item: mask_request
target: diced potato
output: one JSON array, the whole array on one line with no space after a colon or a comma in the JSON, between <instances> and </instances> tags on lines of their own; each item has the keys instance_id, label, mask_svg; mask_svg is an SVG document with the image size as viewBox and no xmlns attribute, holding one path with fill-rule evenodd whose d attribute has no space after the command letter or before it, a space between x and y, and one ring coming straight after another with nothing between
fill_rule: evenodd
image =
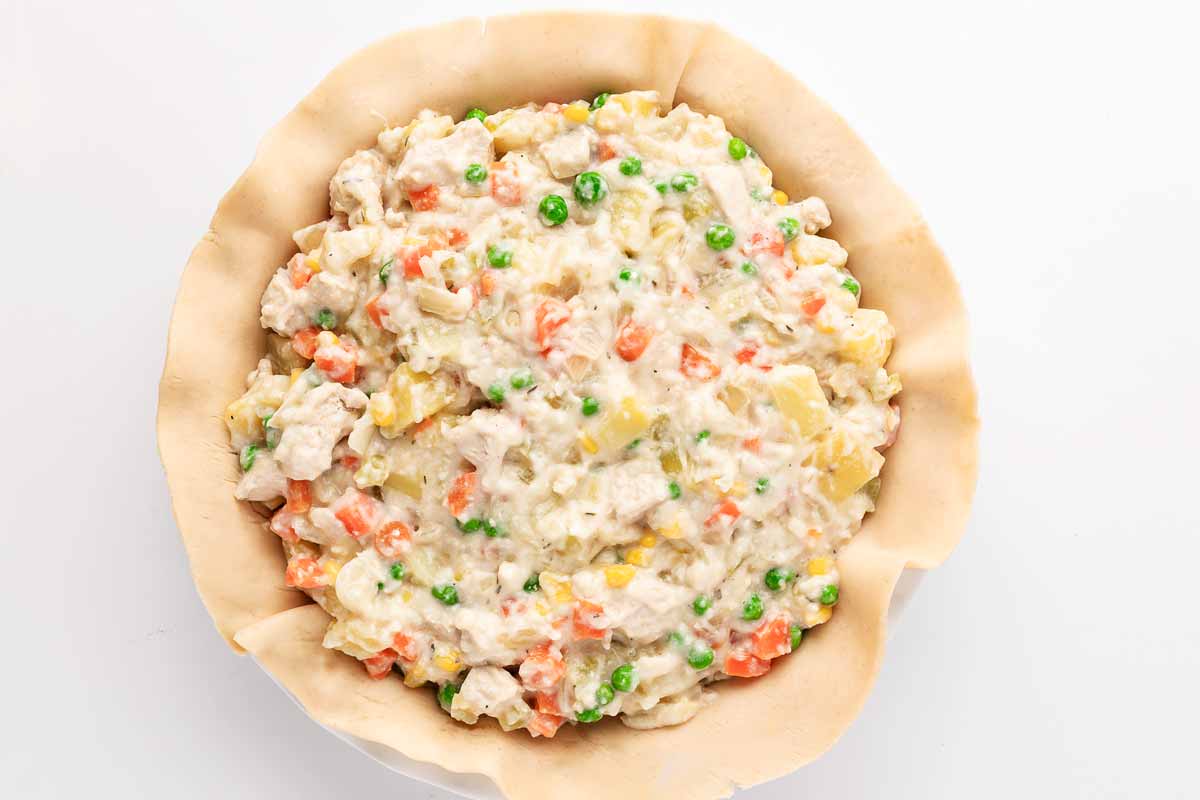
<instances>
[{"instance_id":1,"label":"diced potato","mask_svg":"<svg viewBox=\"0 0 1200 800\"><path fill-rule=\"evenodd\" d=\"M842 336L839 352L846 358L870 370L874 370L883 366L890 354L895 333L884 312L874 309L858 309L849 319L849 323Z\"/></svg>"},{"instance_id":2,"label":"diced potato","mask_svg":"<svg viewBox=\"0 0 1200 800\"><path fill-rule=\"evenodd\" d=\"M415 500L420 501L422 497L422 481L420 475L409 473L391 472L382 484L388 488L397 490Z\"/></svg>"},{"instance_id":3,"label":"diced potato","mask_svg":"<svg viewBox=\"0 0 1200 800\"><path fill-rule=\"evenodd\" d=\"M660 465L665 473L671 475L675 475L682 471L682 464L678 452L674 450L670 450L660 454Z\"/></svg>"},{"instance_id":4,"label":"diced potato","mask_svg":"<svg viewBox=\"0 0 1200 800\"><path fill-rule=\"evenodd\" d=\"M821 264L827 264L840 269L846 264L848 255L838 242L832 239L802 233L793 240L790 245L793 258L799 266L811 266Z\"/></svg>"},{"instance_id":5,"label":"diced potato","mask_svg":"<svg viewBox=\"0 0 1200 800\"><path fill-rule=\"evenodd\" d=\"M803 437L811 437L827 429L831 423L831 412L826 398L814 370L810 366L793 364L778 367L770 373L770 388L773 400L780 412L794 421L798 431Z\"/></svg>"},{"instance_id":6,"label":"diced potato","mask_svg":"<svg viewBox=\"0 0 1200 800\"><path fill-rule=\"evenodd\" d=\"M549 571L543 571L539 576L539 583L547 598L555 604L564 605L573 602L575 598L571 587L570 578L565 575Z\"/></svg>"},{"instance_id":7,"label":"diced potato","mask_svg":"<svg viewBox=\"0 0 1200 800\"><path fill-rule=\"evenodd\" d=\"M884 457L852 434L843 430L834 430L820 443L811 457L811 464L824 471L820 481L821 490L835 502L840 502L851 496L878 474L884 463Z\"/></svg>"},{"instance_id":8,"label":"diced potato","mask_svg":"<svg viewBox=\"0 0 1200 800\"><path fill-rule=\"evenodd\" d=\"M700 188L689 193L683 207L684 220L690 222L698 218L706 218L712 215L714 210L714 204L712 194L706 189Z\"/></svg>"},{"instance_id":9,"label":"diced potato","mask_svg":"<svg viewBox=\"0 0 1200 800\"><path fill-rule=\"evenodd\" d=\"M356 472L354 478L356 485L360 488L365 488L369 486L383 486L388 479L389 473L387 457L380 454L374 454L365 459L360 467Z\"/></svg>"},{"instance_id":10,"label":"diced potato","mask_svg":"<svg viewBox=\"0 0 1200 800\"><path fill-rule=\"evenodd\" d=\"M650 206L653 200L643 191L629 189L613 193L611 205L611 225L618 242L625 251L639 252L647 246L651 238L650 215Z\"/></svg>"},{"instance_id":11,"label":"diced potato","mask_svg":"<svg viewBox=\"0 0 1200 800\"><path fill-rule=\"evenodd\" d=\"M562 115L555 113L544 113L530 109L518 109L505 117L497 120L493 131L495 151L498 156L509 151L545 141L558 133L565 125Z\"/></svg>"},{"instance_id":12,"label":"diced potato","mask_svg":"<svg viewBox=\"0 0 1200 800\"><path fill-rule=\"evenodd\" d=\"M406 364L400 364L388 379L386 390L393 408L386 409L394 415L391 424L380 425L380 432L387 438L396 438L410 425L435 414L447 405L455 396L452 379L442 372L432 375L414 371ZM375 401L386 406L387 402Z\"/></svg>"},{"instance_id":13,"label":"diced potato","mask_svg":"<svg viewBox=\"0 0 1200 800\"><path fill-rule=\"evenodd\" d=\"M682 252L682 242L685 229L683 217L676 211L665 209L660 209L652 215L650 228L651 236L650 250L660 261L673 256L680 256Z\"/></svg>"},{"instance_id":14,"label":"diced potato","mask_svg":"<svg viewBox=\"0 0 1200 800\"><path fill-rule=\"evenodd\" d=\"M617 408L609 411L604 416L594 438L603 449L614 449L624 447L644 433L650 426L652 420L637 400L630 396L622 399Z\"/></svg>"},{"instance_id":15,"label":"diced potato","mask_svg":"<svg viewBox=\"0 0 1200 800\"><path fill-rule=\"evenodd\" d=\"M260 441L264 438L262 419L279 408L290 385L288 376L271 374L269 367L260 363L253 382L244 395L228 405L225 412L225 420L231 434L233 446L238 449L249 443Z\"/></svg>"}]
</instances>

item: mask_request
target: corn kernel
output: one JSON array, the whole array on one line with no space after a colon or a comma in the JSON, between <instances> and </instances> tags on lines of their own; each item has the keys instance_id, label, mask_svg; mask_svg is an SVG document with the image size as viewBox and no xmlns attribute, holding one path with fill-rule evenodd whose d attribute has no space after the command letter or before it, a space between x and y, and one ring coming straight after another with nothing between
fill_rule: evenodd
<instances>
[{"instance_id":1,"label":"corn kernel","mask_svg":"<svg viewBox=\"0 0 1200 800\"><path fill-rule=\"evenodd\" d=\"M545 616L549 614L550 608L548 604L541 600L538 600L535 604L535 609L539 615Z\"/></svg>"},{"instance_id":2,"label":"corn kernel","mask_svg":"<svg viewBox=\"0 0 1200 800\"><path fill-rule=\"evenodd\" d=\"M368 402L368 407L371 413L372 420L376 426L385 427L394 424L396 420L396 403L388 392L374 392Z\"/></svg>"},{"instance_id":3,"label":"corn kernel","mask_svg":"<svg viewBox=\"0 0 1200 800\"><path fill-rule=\"evenodd\" d=\"M294 385L303 373L305 369L299 368L295 368L291 370L289 378L289 386Z\"/></svg>"},{"instance_id":4,"label":"corn kernel","mask_svg":"<svg viewBox=\"0 0 1200 800\"><path fill-rule=\"evenodd\" d=\"M809 575L814 576L824 575L829 573L832 567L832 561L827 557L821 556L810 559L806 568Z\"/></svg>"},{"instance_id":5,"label":"corn kernel","mask_svg":"<svg viewBox=\"0 0 1200 800\"><path fill-rule=\"evenodd\" d=\"M787 204L789 200L789 196L781 190L775 190L772 195L772 199L776 204L781 206Z\"/></svg>"},{"instance_id":6,"label":"corn kernel","mask_svg":"<svg viewBox=\"0 0 1200 800\"><path fill-rule=\"evenodd\" d=\"M730 486L729 495L739 498L747 497L748 491L746 484L741 481L736 481Z\"/></svg>"},{"instance_id":7,"label":"corn kernel","mask_svg":"<svg viewBox=\"0 0 1200 800\"><path fill-rule=\"evenodd\" d=\"M412 591L407 589L402 591L401 596L402 600L407 603L411 601L413 596Z\"/></svg>"},{"instance_id":8,"label":"corn kernel","mask_svg":"<svg viewBox=\"0 0 1200 800\"><path fill-rule=\"evenodd\" d=\"M305 265L313 272L316 273L321 271L321 267L318 259L312 256L308 256L305 261Z\"/></svg>"},{"instance_id":9,"label":"corn kernel","mask_svg":"<svg viewBox=\"0 0 1200 800\"><path fill-rule=\"evenodd\" d=\"M562 114L567 120L578 123L583 123L587 122L590 112L588 106L581 104L571 104L563 107Z\"/></svg>"},{"instance_id":10,"label":"corn kernel","mask_svg":"<svg viewBox=\"0 0 1200 800\"><path fill-rule=\"evenodd\" d=\"M832 608L828 606L821 606L814 610L811 609L805 612L804 622L806 627L813 627L827 622L832 617Z\"/></svg>"},{"instance_id":11,"label":"corn kernel","mask_svg":"<svg viewBox=\"0 0 1200 800\"><path fill-rule=\"evenodd\" d=\"M342 563L335 560L328 560L323 566L323 570L331 583L336 580L336 578L342 566Z\"/></svg>"},{"instance_id":12,"label":"corn kernel","mask_svg":"<svg viewBox=\"0 0 1200 800\"><path fill-rule=\"evenodd\" d=\"M628 564L606 566L604 572L607 585L613 588L623 588L632 580L636 573L636 569L632 566Z\"/></svg>"},{"instance_id":13,"label":"corn kernel","mask_svg":"<svg viewBox=\"0 0 1200 800\"><path fill-rule=\"evenodd\" d=\"M416 688L426 684L426 671L418 664L413 664L405 668L404 680L404 684L411 688Z\"/></svg>"},{"instance_id":14,"label":"corn kernel","mask_svg":"<svg viewBox=\"0 0 1200 800\"><path fill-rule=\"evenodd\" d=\"M591 454L597 453L599 448L595 441L588 434L581 434L579 442L582 448L587 452Z\"/></svg>"},{"instance_id":15,"label":"corn kernel","mask_svg":"<svg viewBox=\"0 0 1200 800\"><path fill-rule=\"evenodd\" d=\"M447 672L454 673L461 671L464 665L459 657L458 651L451 650L434 656L433 663L440 669Z\"/></svg>"},{"instance_id":16,"label":"corn kernel","mask_svg":"<svg viewBox=\"0 0 1200 800\"><path fill-rule=\"evenodd\" d=\"M336 334L335 334L330 331L321 331L317 337L317 348L330 347L335 347L339 345L340 341Z\"/></svg>"},{"instance_id":17,"label":"corn kernel","mask_svg":"<svg viewBox=\"0 0 1200 800\"><path fill-rule=\"evenodd\" d=\"M639 541L639 545L646 548L654 547L657 542L657 537L652 533L646 533Z\"/></svg>"},{"instance_id":18,"label":"corn kernel","mask_svg":"<svg viewBox=\"0 0 1200 800\"><path fill-rule=\"evenodd\" d=\"M639 566L645 566L648 564L650 555L644 547L634 547L625 552L625 562Z\"/></svg>"},{"instance_id":19,"label":"corn kernel","mask_svg":"<svg viewBox=\"0 0 1200 800\"><path fill-rule=\"evenodd\" d=\"M659 529L658 533L666 539L670 540L682 538L683 534L680 525L677 520L670 524Z\"/></svg>"}]
</instances>

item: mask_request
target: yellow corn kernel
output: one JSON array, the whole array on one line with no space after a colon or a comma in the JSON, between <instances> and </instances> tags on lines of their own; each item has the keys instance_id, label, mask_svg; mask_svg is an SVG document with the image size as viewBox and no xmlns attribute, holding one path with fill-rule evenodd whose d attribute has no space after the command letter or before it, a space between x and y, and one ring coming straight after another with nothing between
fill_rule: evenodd
<instances>
[{"instance_id":1,"label":"yellow corn kernel","mask_svg":"<svg viewBox=\"0 0 1200 800\"><path fill-rule=\"evenodd\" d=\"M591 112L586 104L572 104L563 107L562 114L567 120L578 123L586 123Z\"/></svg>"},{"instance_id":2,"label":"yellow corn kernel","mask_svg":"<svg viewBox=\"0 0 1200 800\"><path fill-rule=\"evenodd\" d=\"M814 610L806 611L804 620L806 627L812 627L826 622L832 617L832 608L828 606L821 606Z\"/></svg>"},{"instance_id":3,"label":"yellow corn kernel","mask_svg":"<svg viewBox=\"0 0 1200 800\"><path fill-rule=\"evenodd\" d=\"M728 493L730 495L739 498L744 498L749 493L746 484L741 481L737 481L732 484Z\"/></svg>"},{"instance_id":4,"label":"yellow corn kernel","mask_svg":"<svg viewBox=\"0 0 1200 800\"><path fill-rule=\"evenodd\" d=\"M573 602L574 598L569 577L561 574L544 571L539 576L539 582L542 588L553 602L559 604L565 604Z\"/></svg>"},{"instance_id":5,"label":"yellow corn kernel","mask_svg":"<svg viewBox=\"0 0 1200 800\"><path fill-rule=\"evenodd\" d=\"M327 560L323 566L323 570L331 583L335 581L338 574L343 566L341 562L334 560Z\"/></svg>"},{"instance_id":6,"label":"yellow corn kernel","mask_svg":"<svg viewBox=\"0 0 1200 800\"><path fill-rule=\"evenodd\" d=\"M401 599L406 603L412 601L413 594L411 590L406 589L401 592Z\"/></svg>"},{"instance_id":7,"label":"yellow corn kernel","mask_svg":"<svg viewBox=\"0 0 1200 800\"><path fill-rule=\"evenodd\" d=\"M682 538L683 535L681 527L677 520L672 522L672 523L659 529L658 533L666 539L671 540Z\"/></svg>"},{"instance_id":8,"label":"yellow corn kernel","mask_svg":"<svg viewBox=\"0 0 1200 800\"><path fill-rule=\"evenodd\" d=\"M625 556L625 560L628 564L632 564L638 566L648 566L650 555L645 547L635 547L626 551Z\"/></svg>"},{"instance_id":9,"label":"yellow corn kernel","mask_svg":"<svg viewBox=\"0 0 1200 800\"><path fill-rule=\"evenodd\" d=\"M772 199L776 204L781 206L787 204L789 200L789 196L781 190L775 190L772 194Z\"/></svg>"},{"instance_id":10,"label":"yellow corn kernel","mask_svg":"<svg viewBox=\"0 0 1200 800\"><path fill-rule=\"evenodd\" d=\"M657 543L657 537L652 533L646 533L639 541L639 545L646 548L654 547Z\"/></svg>"},{"instance_id":11,"label":"yellow corn kernel","mask_svg":"<svg viewBox=\"0 0 1200 800\"><path fill-rule=\"evenodd\" d=\"M289 377L289 386L294 385L297 380L298 380L305 370L301 368L295 368L291 370Z\"/></svg>"},{"instance_id":12,"label":"yellow corn kernel","mask_svg":"<svg viewBox=\"0 0 1200 800\"><path fill-rule=\"evenodd\" d=\"M405 667L403 684L411 688L416 688L425 684L427 679L425 670L419 664L415 663Z\"/></svg>"},{"instance_id":13,"label":"yellow corn kernel","mask_svg":"<svg viewBox=\"0 0 1200 800\"><path fill-rule=\"evenodd\" d=\"M549 614L550 610L549 605L542 600L538 600L535 604L535 609L539 615L545 616Z\"/></svg>"},{"instance_id":14,"label":"yellow corn kernel","mask_svg":"<svg viewBox=\"0 0 1200 800\"><path fill-rule=\"evenodd\" d=\"M835 332L836 328L831 322L829 312L823 309L814 320L814 326L820 333L830 334Z\"/></svg>"},{"instance_id":15,"label":"yellow corn kernel","mask_svg":"<svg viewBox=\"0 0 1200 800\"><path fill-rule=\"evenodd\" d=\"M810 559L806 567L807 572L811 576L816 576L828 574L832 567L832 562L829 557L820 556Z\"/></svg>"},{"instance_id":16,"label":"yellow corn kernel","mask_svg":"<svg viewBox=\"0 0 1200 800\"><path fill-rule=\"evenodd\" d=\"M597 453L599 449L595 441L588 434L581 434L579 438L580 446L587 452L591 454Z\"/></svg>"},{"instance_id":17,"label":"yellow corn kernel","mask_svg":"<svg viewBox=\"0 0 1200 800\"><path fill-rule=\"evenodd\" d=\"M632 580L636 573L636 569L632 566L628 564L621 564L604 567L604 572L607 585L613 588L623 588Z\"/></svg>"},{"instance_id":18,"label":"yellow corn kernel","mask_svg":"<svg viewBox=\"0 0 1200 800\"><path fill-rule=\"evenodd\" d=\"M759 165L759 171L760 177L765 178L770 177L770 170L764 165Z\"/></svg>"},{"instance_id":19,"label":"yellow corn kernel","mask_svg":"<svg viewBox=\"0 0 1200 800\"><path fill-rule=\"evenodd\" d=\"M371 414L372 421L379 427L386 427L394 424L396 420L396 402L388 392L374 392L368 402L368 408Z\"/></svg>"},{"instance_id":20,"label":"yellow corn kernel","mask_svg":"<svg viewBox=\"0 0 1200 800\"><path fill-rule=\"evenodd\" d=\"M464 665L459 656L460 654L455 650L451 650L434 656L433 661L434 665L444 671L451 673L455 673L462 670Z\"/></svg>"},{"instance_id":21,"label":"yellow corn kernel","mask_svg":"<svg viewBox=\"0 0 1200 800\"><path fill-rule=\"evenodd\" d=\"M314 273L320 272L322 268L319 262L318 258L310 255L305 259L305 265Z\"/></svg>"}]
</instances>

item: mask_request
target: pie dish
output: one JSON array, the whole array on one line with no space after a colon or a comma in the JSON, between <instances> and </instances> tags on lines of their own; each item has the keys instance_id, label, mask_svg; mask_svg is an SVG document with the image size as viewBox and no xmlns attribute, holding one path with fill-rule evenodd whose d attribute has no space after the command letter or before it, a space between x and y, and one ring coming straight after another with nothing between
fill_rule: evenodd
<instances>
[{"instance_id":1,"label":"pie dish","mask_svg":"<svg viewBox=\"0 0 1200 800\"><path fill-rule=\"evenodd\" d=\"M483 772L515 798L586 782L600 794L673 790L708 797L791 770L828 748L861 704L878 664L890 589L904 566L933 566L949 553L965 519L976 471L974 394L965 360L965 321L953 277L916 212L837 117L764 57L712 27L659 18L566 14L469 21L386 39L341 66L266 139L254 164L223 202L187 269L173 321L160 405L160 446L199 589L222 632L249 651L324 724L453 770ZM418 623L416 652L400 653L392 626L345 634L396 593L427 591L417 623L434 620L454 590L480 615L507 600L539 611L509 583L532 578L526 542L555 551L579 547L572 574L541 569L547 626L565 618L593 668L563 688L548 707L499 716L504 727L545 728L545 719L622 707L635 728L671 724L693 716L704 701L696 675L735 659L778 655L841 593L835 618L751 687L721 683L709 707L684 726L634 732L610 724L563 729L550 743L506 736L496 726L463 727L398 681L370 681L354 660L321 647L326 638L366 662L389 650L448 687L463 665L474 667L447 705L459 720L490 706L505 666L538 642L509 640L504 653L484 652L500 640L490 617L469 637L459 628L454 651ZM556 239L608 230L577 258L540 254L552 239L473 218L460 244L399 241L359 257L394 252L393 272L348 306L326 292L320 308L289 295L338 277L337 252L319 250L331 232L369 238L428 233L411 229L428 203L424 169L452 163L458 198L470 196L469 166L492 171L479 185L536 163L551 174L518 181L523 190L562 200L568 219ZM507 149L529 161L456 160L459 150L414 162L398 182L399 203L351 191L385 154L380 115L394 126L427 107L426 126L476 105L505 110L532 101L527 120L566 119L553 137ZM877 311L860 317L853 379L839 393L831 371L763 345L761 332L733 326L742 316L712 308L761 296L781 244L794 265L810 259L794 302L827 301L808 321L842 355L859 309L843 253ZM284 402L277 424L243 432L241 477L218 423L264 345L255 311L268 280L262 319L282 335L309 331L318 367L276 376L270 363L251 382L319 399L345 412L333 441L311 422L325 412ZM230 479L243 497L272 502L279 474L294 481L317 479L325 530L364 547L352 560L287 516L274 528L290 543L291 576L339 619L283 586L284 558L254 510L231 499ZM755 532L794 523L817 533L815 549L784 553L777 543L761 547L743 569L718 545L716 584L659 581L681 545L730 542L753 521ZM417 509L384 496L415 493L378 461L400 439L435 435L452 445L433 500ZM603 524L589 530L580 507L527 508L491 444L499 434L511 449L553 440L546 452L529 451L524 494L543 499L606 472L616 486L584 489L605 499ZM513 356L468 360L415 321L460 322L494 302L503 317L514 311L511 353L490 340L487 352ZM693 186L678 162L622 127L654 107L673 115L725 161L700 159ZM653 248L652 212L623 227L610 211L618 201L667 209L686 229L702 231L707 251L675 260L640 257ZM638 697L602 679L646 656L674 659L669 674L692 680ZM847 511L820 530L782 499L800 479L785 468L792 462ZM873 501L862 488L877 472L896 426L891 371L902 374L904 431L889 454L876 513L832 561ZM820 200L775 205L768 192L744 216L722 189L735 173L746 189L825 198L834 220L830 239L815 236L830 215ZM520 113L464 122L428 141L497 139ZM366 351L372 328L412 341L400 363ZM488 554L492 583L440 573L470 553ZM411 549L384 563L373 538L387 521ZM803 439L770 465L733 451L755 437L762 448ZM426 536L458 548L439 564L409 564ZM735 414L724 396L740 375L748 397L770 411ZM628 613L594 604L651 581ZM335 221L297 235L298 256L288 234L323 219L332 175ZM618 97L593 109L565 102L603 88ZM215 302L228 309L229 329L214 332L203 320ZM783 634L760 647L759 620L781 620ZM777 172L760 187L749 178L760 158ZM536 226L557 227L558 210L541 203ZM586 28L593 46L583 53L565 43ZM762 350L740 360L733 332ZM898 344L886 371L881 369L893 325ZM839 480L846 452L867 453ZM537 67L544 58L570 67L550 75ZM673 404L662 395L671 386L692 394ZM860 401L862 413L840 415L847 397ZM457 365L445 375L427 368L438 359ZM610 665L614 633L626 650ZM447 415L415 436L409 426ZM579 161L566 134L585 140ZM721 115L741 146L707 115ZM388 585L397 563L411 572ZM558 297L564 277L581 285ZM493 271L491 292L475 280ZM617 152L600 159L601 138ZM752 755L728 741L754 742ZM703 631L704 616L726 623ZM433 444L417 451L432 465ZM437 409L413 409L433 396Z\"/></svg>"}]
</instances>

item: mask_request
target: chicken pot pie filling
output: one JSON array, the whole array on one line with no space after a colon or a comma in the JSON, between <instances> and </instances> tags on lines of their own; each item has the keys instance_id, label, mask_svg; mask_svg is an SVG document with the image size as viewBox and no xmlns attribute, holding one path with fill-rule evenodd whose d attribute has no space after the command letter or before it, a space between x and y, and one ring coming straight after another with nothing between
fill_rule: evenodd
<instances>
[{"instance_id":1,"label":"chicken pot pie filling","mask_svg":"<svg viewBox=\"0 0 1200 800\"><path fill-rule=\"evenodd\" d=\"M874 506L883 456L899 429L898 378L884 370L894 333L883 312L859 307L860 286L846 269L847 251L818 233L832 222L819 197L791 202L756 153L717 118L678 105L663 116L657 93L636 91L567 104L530 105L489 114L473 108L461 122L425 110L406 126L384 128L373 147L346 158L330 182L330 218L294 233L299 252L274 274L261 302L269 350L225 415L243 472L234 494L263 510L287 554L286 584L307 591L333 618L323 643L359 659L372 679L399 674L410 687L432 684L445 712L466 724L491 715L505 729L552 737L561 725L617 716L634 729L683 723L704 706L712 680L758 677L799 646L806 630L829 620L840 593L836 556Z\"/></svg>"}]
</instances>

